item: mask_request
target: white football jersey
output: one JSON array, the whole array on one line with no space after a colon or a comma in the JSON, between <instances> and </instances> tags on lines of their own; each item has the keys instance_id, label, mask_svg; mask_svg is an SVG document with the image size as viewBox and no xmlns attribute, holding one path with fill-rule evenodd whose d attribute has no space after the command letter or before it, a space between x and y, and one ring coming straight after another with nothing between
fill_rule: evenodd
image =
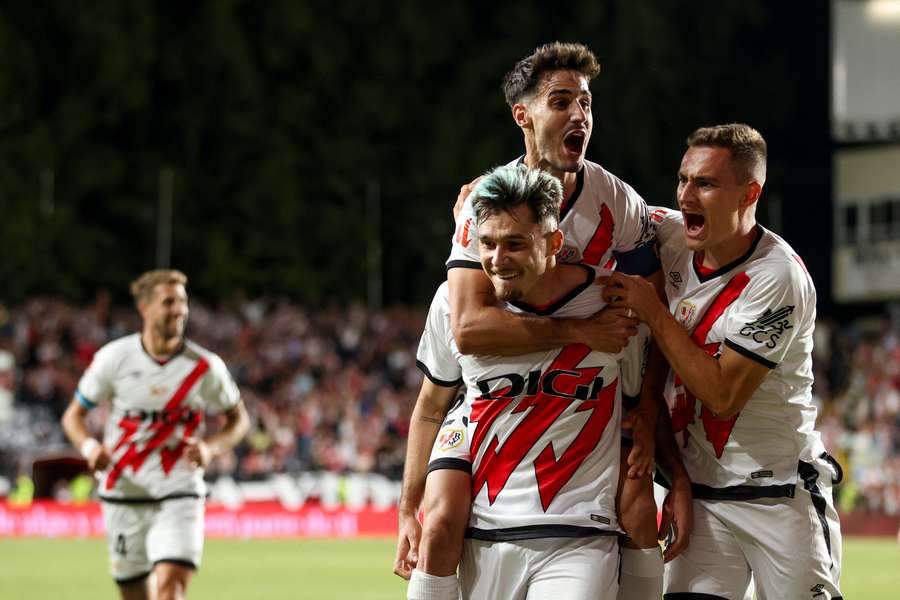
<instances>
[{"instance_id":1,"label":"white football jersey","mask_svg":"<svg viewBox=\"0 0 900 600\"><path fill-rule=\"evenodd\" d=\"M143 349L140 334L133 334L108 343L98 351L79 382L76 394L81 404L89 408L108 400L111 404L103 438L104 444L112 453L111 466L103 473L99 488L100 497L106 499L156 499L181 496L205 496L203 470L189 465L183 458L186 437L202 437L204 412L223 412L238 404L239 392L224 363L218 356L186 339L180 352L163 363L157 362Z\"/></svg>"},{"instance_id":2,"label":"white football jersey","mask_svg":"<svg viewBox=\"0 0 900 600\"><path fill-rule=\"evenodd\" d=\"M466 426L451 439L435 440L445 449L465 443L470 451L473 500L468 536L478 539L505 540L545 537L576 537L618 530L615 508L620 448L619 426L620 422L619 355L595 352L580 344L512 357L460 355L450 329L448 287L446 282L438 289L431 306L417 355L417 363L431 380L447 386L462 381L466 395ZM585 283L550 306L538 311L521 304L504 306L512 311L558 317L585 317L595 312L600 293L592 269L585 268Z\"/></svg>"},{"instance_id":3,"label":"white football jersey","mask_svg":"<svg viewBox=\"0 0 900 600\"><path fill-rule=\"evenodd\" d=\"M593 268L598 276L608 275L615 267L614 252L621 253L635 249L652 239L647 204L634 189L596 163L584 160L584 167L578 172L577 188L560 209L560 228L564 235L563 246L558 255L559 260L566 263L582 263ZM446 263L448 268L458 267L481 268L478 245L478 232L470 194L457 219L450 257ZM521 158L508 164L520 164ZM596 311L604 305L601 299Z\"/></svg>"},{"instance_id":4,"label":"white football jersey","mask_svg":"<svg viewBox=\"0 0 900 600\"><path fill-rule=\"evenodd\" d=\"M712 356L719 357L725 346L772 369L743 409L734 419L717 419L683 385L673 370L669 375L665 393L672 413L672 426L683 445L682 456L698 497L744 499L793 496L800 460L810 461L825 451L819 435L815 430L816 410L810 395L813 378L811 354L816 311L816 290L803 262L783 239L759 226L756 239L745 255L713 272L704 271L685 244L681 212L655 208L650 215L656 231L671 312L690 334L695 343Z\"/></svg>"}]
</instances>

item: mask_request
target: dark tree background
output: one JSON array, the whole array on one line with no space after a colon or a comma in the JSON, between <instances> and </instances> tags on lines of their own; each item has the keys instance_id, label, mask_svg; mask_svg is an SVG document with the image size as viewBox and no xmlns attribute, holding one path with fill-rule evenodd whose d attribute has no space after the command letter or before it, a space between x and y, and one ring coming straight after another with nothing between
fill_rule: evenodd
<instances>
[{"instance_id":1,"label":"dark tree background","mask_svg":"<svg viewBox=\"0 0 900 600\"><path fill-rule=\"evenodd\" d=\"M823 0L799 3L705 0L683 3L636 0L464 3L209 0L189 2L95 0L91 2L9 2L0 9L0 299L15 302L31 294L50 293L80 301L102 287L121 295L131 277L154 264L160 171L174 171L173 265L189 272L193 293L209 298L276 293L311 302L340 302L366 298L368 236L376 230L383 244L382 281L385 302L425 302L441 279L452 227L450 208L460 185L488 168L516 157L523 145L498 88L503 73L538 44L557 39L584 41L600 56L604 71L594 85L595 131L588 155L634 185L651 204L672 204L674 176L688 132L701 125L738 120L757 126L770 143L770 173L766 196L777 210L761 210L808 261L826 308L830 246L830 144L828 134L828 3ZM380 217L366 208L373 189L380 200Z\"/></svg>"}]
</instances>

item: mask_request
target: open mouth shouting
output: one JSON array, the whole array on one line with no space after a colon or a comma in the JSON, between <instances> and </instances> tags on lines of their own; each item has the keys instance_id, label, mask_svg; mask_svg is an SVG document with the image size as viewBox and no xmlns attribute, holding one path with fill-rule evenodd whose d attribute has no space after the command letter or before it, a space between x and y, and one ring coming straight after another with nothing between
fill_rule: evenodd
<instances>
[{"instance_id":1,"label":"open mouth shouting","mask_svg":"<svg viewBox=\"0 0 900 600\"><path fill-rule=\"evenodd\" d=\"M583 153L587 138L585 130L580 129L574 129L565 134L563 140L563 144L566 150L570 153L580 157Z\"/></svg>"},{"instance_id":2,"label":"open mouth shouting","mask_svg":"<svg viewBox=\"0 0 900 600\"><path fill-rule=\"evenodd\" d=\"M685 211L683 209L682 213L684 218L684 226L688 237L699 239L705 231L705 219L704 214Z\"/></svg>"}]
</instances>

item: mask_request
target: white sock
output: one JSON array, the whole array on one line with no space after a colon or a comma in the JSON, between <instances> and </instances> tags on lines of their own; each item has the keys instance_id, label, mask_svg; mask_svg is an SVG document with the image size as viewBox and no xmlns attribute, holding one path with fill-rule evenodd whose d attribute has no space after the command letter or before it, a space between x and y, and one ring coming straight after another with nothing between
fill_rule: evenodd
<instances>
[{"instance_id":1,"label":"white sock","mask_svg":"<svg viewBox=\"0 0 900 600\"><path fill-rule=\"evenodd\" d=\"M431 575L417 569L413 569L408 585L407 596L408 600L459 600L459 587L457 575L445 576L444 577Z\"/></svg>"},{"instance_id":2,"label":"white sock","mask_svg":"<svg viewBox=\"0 0 900 600\"><path fill-rule=\"evenodd\" d=\"M620 549L622 560L620 583L617 600L657 600L662 597L663 581L663 563L662 554L659 548L636 549L621 547Z\"/></svg>"}]
</instances>

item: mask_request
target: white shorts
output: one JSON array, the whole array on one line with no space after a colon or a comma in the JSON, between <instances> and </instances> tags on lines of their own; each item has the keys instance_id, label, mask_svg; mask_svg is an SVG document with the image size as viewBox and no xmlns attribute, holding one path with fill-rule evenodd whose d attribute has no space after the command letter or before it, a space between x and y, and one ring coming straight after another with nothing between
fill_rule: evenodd
<instances>
[{"instance_id":1,"label":"white shorts","mask_svg":"<svg viewBox=\"0 0 900 600\"><path fill-rule=\"evenodd\" d=\"M489 542L471 539L465 539L459 570L460 587L463 600L503 599L512 600L615 600L617 596L619 564L618 541L615 536L595 536L584 538L543 538L506 542Z\"/></svg>"},{"instance_id":2,"label":"white shorts","mask_svg":"<svg viewBox=\"0 0 900 600\"><path fill-rule=\"evenodd\" d=\"M841 536L838 518L832 499L832 477L836 474L828 461L820 458L811 463L801 463L800 479L793 498L746 501L726 501L694 500L694 524L689 544L685 551L668 564L665 573L665 598L677 598L686 593L705 594L709 599L750 600L754 585L757 600L795 599L800 600L830 600L842 597L838 586L841 564Z\"/></svg>"},{"instance_id":3,"label":"white shorts","mask_svg":"<svg viewBox=\"0 0 900 600\"><path fill-rule=\"evenodd\" d=\"M102 502L102 509L107 535L111 575L120 585L147 577L157 562L173 562L197 569L200 565L203 547L204 500L199 498L178 498L158 502L134 504Z\"/></svg>"},{"instance_id":4,"label":"white shorts","mask_svg":"<svg viewBox=\"0 0 900 600\"><path fill-rule=\"evenodd\" d=\"M434 442L428 465L428 472L440 469L453 469L462 470L471 473L470 436L468 424L469 405L464 402L464 395L459 395L456 402L449 410L443 422Z\"/></svg>"}]
</instances>

